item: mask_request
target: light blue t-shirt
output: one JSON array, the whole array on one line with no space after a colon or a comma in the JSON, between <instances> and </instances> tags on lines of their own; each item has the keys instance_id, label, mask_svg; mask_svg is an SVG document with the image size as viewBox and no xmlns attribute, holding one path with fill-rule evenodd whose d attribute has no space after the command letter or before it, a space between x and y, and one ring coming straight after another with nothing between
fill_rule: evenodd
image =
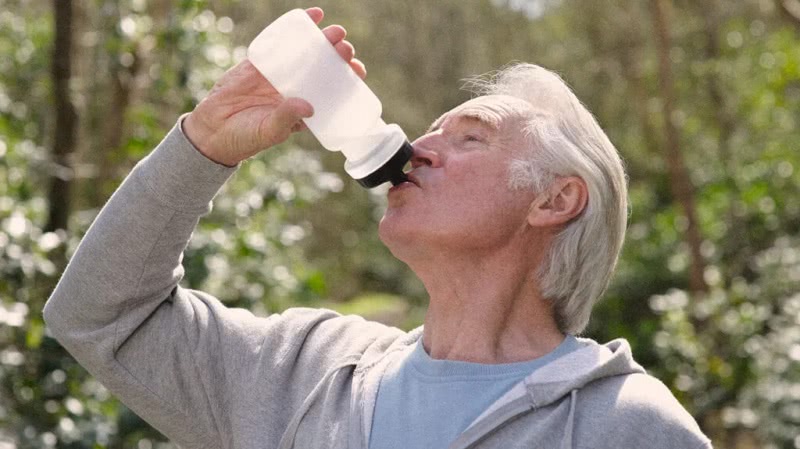
<instances>
[{"instance_id":1,"label":"light blue t-shirt","mask_svg":"<svg viewBox=\"0 0 800 449\"><path fill-rule=\"evenodd\" d=\"M562 343L551 352L532 361L504 364L486 364L432 359L425 350L420 338L400 359L396 360L386 369L378 390L369 445L370 449L445 448L451 443L486 409L517 383L538 368L578 348L579 344L574 336L567 336Z\"/></svg>"}]
</instances>

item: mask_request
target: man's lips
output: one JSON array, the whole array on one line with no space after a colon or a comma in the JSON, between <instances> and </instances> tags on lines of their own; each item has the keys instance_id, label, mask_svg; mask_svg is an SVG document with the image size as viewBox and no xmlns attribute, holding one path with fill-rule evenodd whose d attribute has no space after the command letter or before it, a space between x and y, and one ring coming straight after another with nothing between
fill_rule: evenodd
<instances>
[{"instance_id":1,"label":"man's lips","mask_svg":"<svg viewBox=\"0 0 800 449\"><path fill-rule=\"evenodd\" d=\"M391 187L388 192L390 194L397 191L408 188L411 188L415 186L412 182L406 181L401 183L400 183Z\"/></svg>"},{"instance_id":2,"label":"man's lips","mask_svg":"<svg viewBox=\"0 0 800 449\"><path fill-rule=\"evenodd\" d=\"M413 187L420 187L419 181L412 173L406 173L407 180L403 182L393 186L389 189L389 193L406 188Z\"/></svg>"}]
</instances>

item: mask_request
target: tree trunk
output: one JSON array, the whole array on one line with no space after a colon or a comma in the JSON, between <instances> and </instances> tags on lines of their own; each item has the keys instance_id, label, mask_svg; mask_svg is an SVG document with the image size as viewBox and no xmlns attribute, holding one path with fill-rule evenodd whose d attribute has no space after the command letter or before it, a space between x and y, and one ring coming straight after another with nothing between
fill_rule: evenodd
<instances>
[{"instance_id":1,"label":"tree trunk","mask_svg":"<svg viewBox=\"0 0 800 449\"><path fill-rule=\"evenodd\" d=\"M703 277L705 265L700 249L702 240L697 219L695 199L693 189L683 157L680 146L679 132L673 120L675 109L675 96L669 55L671 46L669 31L668 0L651 0L653 18L656 31L659 73L659 87L663 103L663 108L665 143L665 158L669 173L670 188L673 196L680 206L688 224L685 234L685 239L690 251L689 288L691 292L704 292L709 289Z\"/></svg>"},{"instance_id":2,"label":"tree trunk","mask_svg":"<svg viewBox=\"0 0 800 449\"><path fill-rule=\"evenodd\" d=\"M640 22L645 11L641 11L642 16L631 16L629 22L633 41L638 43L626 48L620 52L623 73L631 84L633 95L633 106L641 123L640 128L646 147L656 152L660 145L658 134L657 118L650 112L648 106L651 94L648 90L644 65L646 48L645 39L646 31L642 31L642 26Z\"/></svg>"},{"instance_id":3,"label":"tree trunk","mask_svg":"<svg viewBox=\"0 0 800 449\"><path fill-rule=\"evenodd\" d=\"M70 195L73 173L71 157L76 145L78 116L70 97L69 82L71 77L72 45L72 29L73 13L71 0L53 0L55 23L55 38L53 54L52 70L55 112L56 117L52 153L54 168L51 174L49 198L49 213L45 231L53 231L59 229L66 229L70 211Z\"/></svg>"},{"instance_id":4,"label":"tree trunk","mask_svg":"<svg viewBox=\"0 0 800 449\"><path fill-rule=\"evenodd\" d=\"M104 138L102 142L101 155L98 170L97 184L100 188L98 189L103 202L112 194L116 184L118 167L124 158L120 153L125 135L126 118L127 112L131 105L131 99L135 81L141 66L140 50L136 48L133 53L133 62L126 67L119 63L116 58L109 61L111 66L109 70L111 94L107 105Z\"/></svg>"}]
</instances>

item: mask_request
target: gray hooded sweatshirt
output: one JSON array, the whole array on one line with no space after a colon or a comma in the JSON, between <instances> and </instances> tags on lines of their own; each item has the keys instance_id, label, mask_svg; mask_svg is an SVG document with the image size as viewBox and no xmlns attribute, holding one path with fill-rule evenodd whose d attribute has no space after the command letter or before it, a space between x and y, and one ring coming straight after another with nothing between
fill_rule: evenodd
<instances>
[{"instance_id":1,"label":"gray hooded sweatshirt","mask_svg":"<svg viewBox=\"0 0 800 449\"><path fill-rule=\"evenodd\" d=\"M380 378L388 364L421 337L421 328L408 333L354 316L342 316L330 310L297 308L263 318L244 310L227 308L209 294L180 287L182 254L200 217L210 210L210 201L235 169L213 163L194 149L176 125L150 155L139 163L108 202L85 236L43 311L49 331L81 364L135 412L182 447L218 449L295 448L341 448L366 449ZM449 448L709 448L710 442L665 386L634 363L628 343L619 339L603 345L581 338L581 348L533 372L490 407L451 444Z\"/></svg>"}]
</instances>

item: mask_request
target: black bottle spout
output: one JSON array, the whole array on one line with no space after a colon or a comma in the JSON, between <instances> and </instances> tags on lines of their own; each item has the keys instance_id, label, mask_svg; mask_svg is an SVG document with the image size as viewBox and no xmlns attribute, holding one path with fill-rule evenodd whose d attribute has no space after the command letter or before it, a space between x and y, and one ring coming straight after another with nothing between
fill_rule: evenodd
<instances>
[{"instance_id":1,"label":"black bottle spout","mask_svg":"<svg viewBox=\"0 0 800 449\"><path fill-rule=\"evenodd\" d=\"M366 188L373 188L386 182L391 182L394 186L408 180L407 176L403 171L403 169L412 156L413 152L413 148L409 142L405 141L395 154L383 165L378 169L366 177L356 180L359 184Z\"/></svg>"}]
</instances>

